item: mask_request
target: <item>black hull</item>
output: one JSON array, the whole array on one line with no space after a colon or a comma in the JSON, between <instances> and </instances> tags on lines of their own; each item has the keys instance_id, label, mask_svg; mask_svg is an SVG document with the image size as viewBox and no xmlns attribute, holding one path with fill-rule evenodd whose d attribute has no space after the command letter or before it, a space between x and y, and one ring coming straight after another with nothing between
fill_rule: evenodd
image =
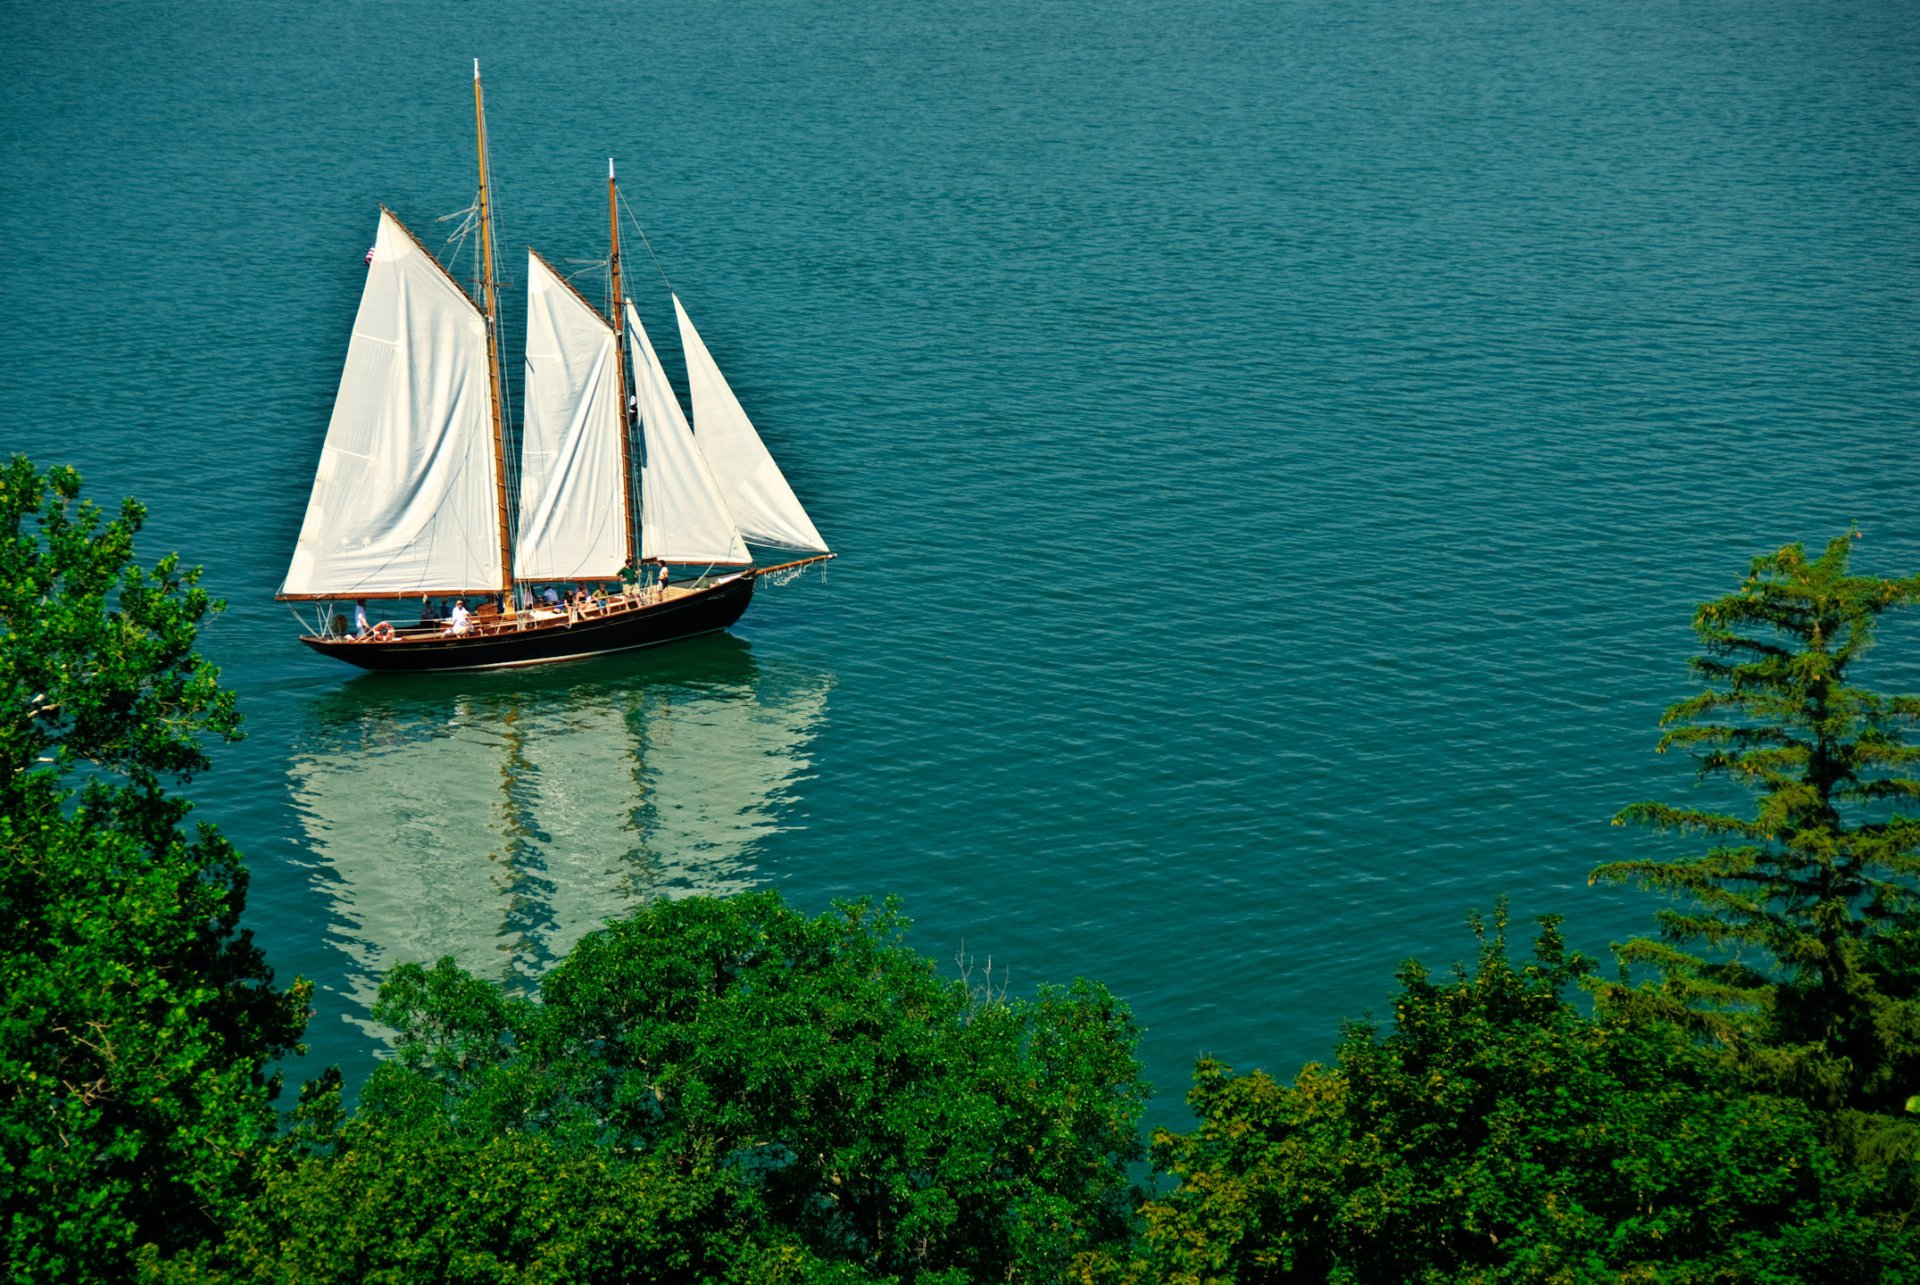
<instances>
[{"instance_id":1,"label":"black hull","mask_svg":"<svg viewBox=\"0 0 1920 1285\"><path fill-rule=\"evenodd\" d=\"M728 628L739 619L750 602L757 576L746 574L661 603L578 620L570 625L560 620L513 631L421 638L402 637L385 643L368 639L301 637L301 641L322 654L376 672L427 672L522 666L570 660L667 643Z\"/></svg>"}]
</instances>

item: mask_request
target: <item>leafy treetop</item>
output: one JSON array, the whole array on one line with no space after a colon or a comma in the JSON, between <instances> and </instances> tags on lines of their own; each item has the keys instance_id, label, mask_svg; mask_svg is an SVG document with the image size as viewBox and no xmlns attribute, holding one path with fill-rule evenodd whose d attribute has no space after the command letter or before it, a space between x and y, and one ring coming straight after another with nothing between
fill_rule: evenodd
<instances>
[{"instance_id":1,"label":"leafy treetop","mask_svg":"<svg viewBox=\"0 0 1920 1285\"><path fill-rule=\"evenodd\" d=\"M1141 1156L1136 1031L1124 1008L1100 986L1045 987L1033 1000L1007 998L946 977L902 942L906 924L895 907L853 903L812 919L766 893L654 903L586 938L541 982L538 1002L515 998L445 961L400 967L384 983L375 1014L399 1031L397 1058L376 1070L350 1119L329 1107L324 1089L303 1106L311 1124L232 1244L275 1259L286 1280L444 1280L449 1262L490 1265L464 1279L682 1279L961 1282L1061 1279L1076 1256L1125 1243L1137 1197L1127 1166ZM545 1198L516 1214L504 1194L549 1183L585 1195L570 1208ZM421 1174L461 1175L444 1197L420 1206ZM619 1249L647 1245L645 1265Z\"/></svg>"},{"instance_id":2,"label":"leafy treetop","mask_svg":"<svg viewBox=\"0 0 1920 1285\"><path fill-rule=\"evenodd\" d=\"M241 857L208 825L182 831L191 806L166 788L208 767L204 738L237 738L240 723L215 668L193 651L199 627L217 607L172 555L145 569L133 557L144 509L127 499L112 520L80 497L81 477L66 467L41 472L18 456L0 469L0 916L10 935L0 962L0 1187L8 1196L0 1256L21 1280L124 1277L141 1245L166 1253L214 1235L251 1184L251 1162L276 1129L266 1065L294 1048L305 1023L306 984L277 992L260 952L238 927L247 885Z\"/></svg>"},{"instance_id":3,"label":"leafy treetop","mask_svg":"<svg viewBox=\"0 0 1920 1285\"><path fill-rule=\"evenodd\" d=\"M1142 1256L1106 1278L1190 1285L1293 1281L1515 1282L1613 1280L1862 1282L1900 1279L1916 1243L1861 1212L1804 1103L1749 1094L1673 1026L1581 1012L1567 994L1591 972L1591 962L1566 950L1553 917L1546 917L1531 960L1517 966L1506 954L1504 907L1490 926L1476 920L1478 966L1436 978L1414 962L1402 968L1390 1026L1349 1025L1332 1066L1308 1065L1291 1086L1202 1060L1189 1099L1200 1121L1192 1133L1156 1132L1154 1159L1179 1185L1146 1204Z\"/></svg>"},{"instance_id":4,"label":"leafy treetop","mask_svg":"<svg viewBox=\"0 0 1920 1285\"><path fill-rule=\"evenodd\" d=\"M7 640L0 654L0 700L10 715L0 722L0 762L12 780L31 773L50 783L82 764L150 790L162 776L185 780L208 765L202 737L238 738L240 725L231 693L218 687L218 670L192 651L200 626L219 606L198 586L198 569L180 569L178 555L167 554L150 571L133 560L133 541L145 520L145 508L129 497L111 521L92 502L79 500L82 479L72 468L56 467L41 475L25 457L15 456L0 472L0 630Z\"/></svg>"}]
</instances>

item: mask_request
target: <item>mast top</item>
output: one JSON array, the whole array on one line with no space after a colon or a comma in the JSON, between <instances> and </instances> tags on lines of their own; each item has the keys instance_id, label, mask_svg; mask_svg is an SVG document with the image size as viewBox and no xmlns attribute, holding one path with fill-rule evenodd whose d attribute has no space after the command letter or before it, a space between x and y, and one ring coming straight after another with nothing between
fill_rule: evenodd
<instances>
[{"instance_id":1,"label":"mast top","mask_svg":"<svg viewBox=\"0 0 1920 1285\"><path fill-rule=\"evenodd\" d=\"M609 160L609 179L612 180L615 178L614 167L614 159L610 157Z\"/></svg>"},{"instance_id":2,"label":"mast top","mask_svg":"<svg viewBox=\"0 0 1920 1285\"><path fill-rule=\"evenodd\" d=\"M477 82L480 78L480 71L477 56L473 60L474 78Z\"/></svg>"}]
</instances>

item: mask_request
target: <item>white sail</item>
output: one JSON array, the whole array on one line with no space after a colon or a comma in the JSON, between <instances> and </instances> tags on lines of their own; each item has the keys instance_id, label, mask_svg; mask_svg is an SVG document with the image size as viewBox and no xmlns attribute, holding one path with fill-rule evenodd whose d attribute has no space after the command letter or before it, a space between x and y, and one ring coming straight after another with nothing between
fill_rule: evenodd
<instances>
[{"instance_id":1,"label":"white sail","mask_svg":"<svg viewBox=\"0 0 1920 1285\"><path fill-rule=\"evenodd\" d=\"M394 596L498 588L502 583L497 481L493 452L485 319L479 310L390 213L383 211L335 405L283 596Z\"/></svg>"},{"instance_id":2,"label":"white sail","mask_svg":"<svg viewBox=\"0 0 1920 1285\"><path fill-rule=\"evenodd\" d=\"M525 402L519 516L514 557L515 578L522 581L612 580L628 554L628 526L621 445L624 426L617 381L618 343L612 327L537 255L529 251Z\"/></svg>"},{"instance_id":3,"label":"white sail","mask_svg":"<svg viewBox=\"0 0 1920 1285\"><path fill-rule=\"evenodd\" d=\"M746 539L752 542L815 553L829 551L727 383L676 295L674 301L690 383L693 425L699 450L709 465L732 517Z\"/></svg>"},{"instance_id":4,"label":"white sail","mask_svg":"<svg viewBox=\"0 0 1920 1285\"><path fill-rule=\"evenodd\" d=\"M631 303L626 307L635 387L644 430L646 461L642 473L642 556L665 563L743 565L751 562L744 541L696 444L681 407Z\"/></svg>"}]
</instances>

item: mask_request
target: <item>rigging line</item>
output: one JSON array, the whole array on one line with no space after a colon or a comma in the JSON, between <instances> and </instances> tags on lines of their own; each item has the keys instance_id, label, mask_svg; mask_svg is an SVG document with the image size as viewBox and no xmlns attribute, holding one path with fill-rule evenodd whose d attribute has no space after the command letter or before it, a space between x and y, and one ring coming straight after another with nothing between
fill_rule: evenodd
<instances>
[{"instance_id":1,"label":"rigging line","mask_svg":"<svg viewBox=\"0 0 1920 1285\"><path fill-rule=\"evenodd\" d=\"M673 292L672 283L654 251L637 216L626 199L626 194L622 191L618 193L621 206L625 209L631 224L646 250L659 276L670 292Z\"/></svg>"},{"instance_id":2,"label":"rigging line","mask_svg":"<svg viewBox=\"0 0 1920 1285\"><path fill-rule=\"evenodd\" d=\"M441 255L442 261L457 269L459 256L467 249L466 241L473 231L478 219L478 203L439 217L435 221L442 223L459 217L463 221L449 233L442 245ZM482 273L479 267L478 247L476 242L475 268L470 279L473 285L471 296L478 301L482 297L481 283Z\"/></svg>"},{"instance_id":3,"label":"rigging line","mask_svg":"<svg viewBox=\"0 0 1920 1285\"><path fill-rule=\"evenodd\" d=\"M575 266L575 271L565 274L561 279L572 286L575 278L596 270L601 274L601 284L607 288L610 298L612 260L610 256L602 259L585 259L569 258L562 261L567 264ZM585 299L585 292L575 288Z\"/></svg>"},{"instance_id":4,"label":"rigging line","mask_svg":"<svg viewBox=\"0 0 1920 1285\"><path fill-rule=\"evenodd\" d=\"M442 257L448 261L456 261L460 252L465 249L464 240L471 232L477 218L477 206L470 206L465 209L441 216L435 221L443 223L455 218L461 218L462 222L448 234L442 245ZM452 247L451 254L448 247Z\"/></svg>"},{"instance_id":5,"label":"rigging line","mask_svg":"<svg viewBox=\"0 0 1920 1285\"><path fill-rule=\"evenodd\" d=\"M587 260L567 259L565 263L582 265L576 271L566 275L562 279L571 285L574 278L593 270L610 271L611 258L595 260Z\"/></svg>"}]
</instances>

